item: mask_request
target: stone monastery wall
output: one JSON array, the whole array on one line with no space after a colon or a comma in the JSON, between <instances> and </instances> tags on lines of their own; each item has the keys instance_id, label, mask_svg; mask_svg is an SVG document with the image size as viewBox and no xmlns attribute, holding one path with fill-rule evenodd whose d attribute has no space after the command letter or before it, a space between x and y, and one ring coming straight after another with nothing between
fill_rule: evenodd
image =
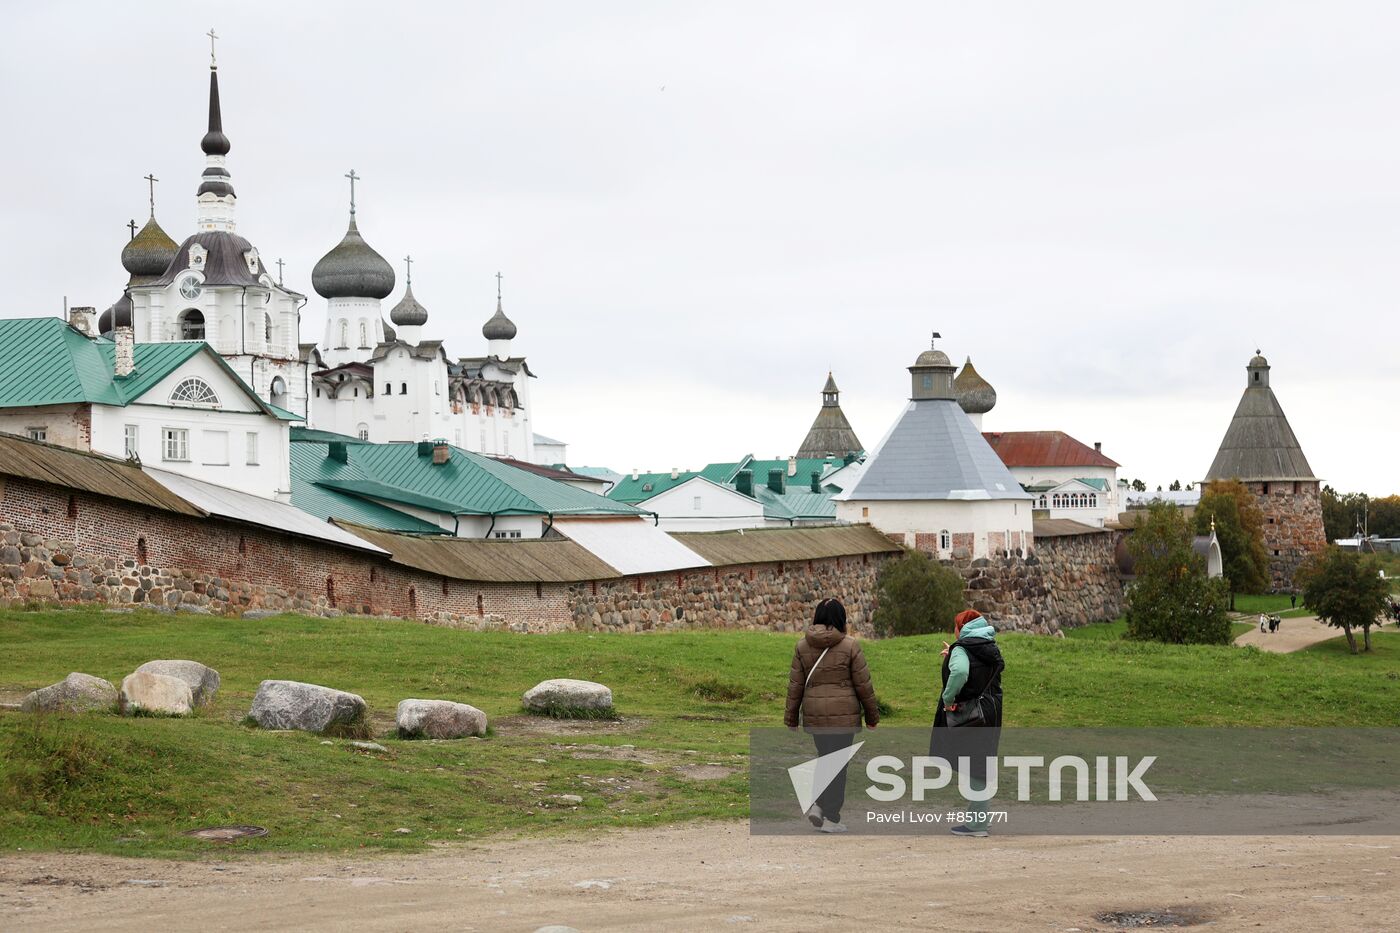
<instances>
[{"instance_id":1,"label":"stone monastery wall","mask_svg":"<svg viewBox=\"0 0 1400 933\"><path fill-rule=\"evenodd\" d=\"M841 598L858 630L865 630L875 608L876 574L888 554L869 554L811 560L744 564L571 583L485 583L444 577L393 563L386 557L214 518L189 517L26 479L0 477L0 603L82 603L124 607L149 607L219 614L284 611L411 618L464 629L533 632L572 630L630 632L671 629L719 628L799 631L811 618L816 602L830 594ZM1122 590L1113 561L1113 534L1041 539L1031 557L944 560L964 577L967 601L1003 629L1046 633L1122 614Z\"/></svg>"},{"instance_id":2,"label":"stone monastery wall","mask_svg":"<svg viewBox=\"0 0 1400 933\"><path fill-rule=\"evenodd\" d=\"M815 603L825 595L839 594L858 625L868 618L874 602L874 576L884 554L720 567L579 583L484 583L448 578L394 564L386 557L212 518L193 518L26 479L0 476L0 603L85 603L124 607L153 607L220 614L289 611L312 614L340 613L409 618L468 629L540 632L575 629L626 631L711 627L798 630L810 620Z\"/></svg>"}]
</instances>

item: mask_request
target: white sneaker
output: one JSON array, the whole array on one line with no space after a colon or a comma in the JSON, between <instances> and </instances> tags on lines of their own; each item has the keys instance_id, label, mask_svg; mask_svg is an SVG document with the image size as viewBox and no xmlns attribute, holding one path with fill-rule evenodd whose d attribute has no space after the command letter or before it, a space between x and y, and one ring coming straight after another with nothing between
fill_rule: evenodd
<instances>
[{"instance_id":1,"label":"white sneaker","mask_svg":"<svg viewBox=\"0 0 1400 933\"><path fill-rule=\"evenodd\" d=\"M824 833L832 833L830 834L844 833L848 831L847 827L841 823L828 821L824 820L818 831Z\"/></svg>"},{"instance_id":2,"label":"white sneaker","mask_svg":"<svg viewBox=\"0 0 1400 933\"><path fill-rule=\"evenodd\" d=\"M824 821L822 812L818 804L814 803L806 811L805 815L809 822L817 829L821 829Z\"/></svg>"}]
</instances>

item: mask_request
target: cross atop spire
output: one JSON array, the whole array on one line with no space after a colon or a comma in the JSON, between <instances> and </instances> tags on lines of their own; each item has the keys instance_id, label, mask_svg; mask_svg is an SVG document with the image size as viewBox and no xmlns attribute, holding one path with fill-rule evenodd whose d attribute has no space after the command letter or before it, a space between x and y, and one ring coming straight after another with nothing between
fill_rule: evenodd
<instances>
[{"instance_id":1,"label":"cross atop spire","mask_svg":"<svg viewBox=\"0 0 1400 933\"><path fill-rule=\"evenodd\" d=\"M279 257L276 263L279 271L278 282L279 287L283 286L283 271L284 263L283 259Z\"/></svg>"},{"instance_id":2,"label":"cross atop spire","mask_svg":"<svg viewBox=\"0 0 1400 933\"><path fill-rule=\"evenodd\" d=\"M359 177L353 168L344 176L350 180L350 211L353 216L356 212L355 191L355 182L361 179L361 175Z\"/></svg>"},{"instance_id":3,"label":"cross atop spire","mask_svg":"<svg viewBox=\"0 0 1400 933\"><path fill-rule=\"evenodd\" d=\"M136 234L137 228L137 223L132 218L127 225L130 231L130 238L134 239Z\"/></svg>"},{"instance_id":4,"label":"cross atop spire","mask_svg":"<svg viewBox=\"0 0 1400 933\"><path fill-rule=\"evenodd\" d=\"M155 177L153 173L143 177L148 181L149 190L150 216L154 218L154 185L159 179Z\"/></svg>"},{"instance_id":5,"label":"cross atop spire","mask_svg":"<svg viewBox=\"0 0 1400 933\"><path fill-rule=\"evenodd\" d=\"M211 29L206 35L210 38L211 44L211 70L216 70L217 66L215 52L215 40L218 38L213 27Z\"/></svg>"},{"instance_id":6,"label":"cross atop spire","mask_svg":"<svg viewBox=\"0 0 1400 933\"><path fill-rule=\"evenodd\" d=\"M499 270L495 276L498 282L498 306L500 305L502 298L502 283L503 275Z\"/></svg>"},{"instance_id":7,"label":"cross atop spire","mask_svg":"<svg viewBox=\"0 0 1400 933\"><path fill-rule=\"evenodd\" d=\"M403 257L406 265L406 280L407 286L411 287L411 266L413 261L411 255Z\"/></svg>"}]
</instances>

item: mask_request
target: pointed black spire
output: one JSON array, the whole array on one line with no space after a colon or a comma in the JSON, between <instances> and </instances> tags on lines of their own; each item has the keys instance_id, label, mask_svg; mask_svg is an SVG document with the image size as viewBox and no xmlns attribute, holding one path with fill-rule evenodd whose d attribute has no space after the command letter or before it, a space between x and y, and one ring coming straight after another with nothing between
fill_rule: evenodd
<instances>
[{"instance_id":1,"label":"pointed black spire","mask_svg":"<svg viewBox=\"0 0 1400 933\"><path fill-rule=\"evenodd\" d=\"M211 66L208 129L201 141L201 149L207 155L225 156L231 148L229 140L222 131L220 102L216 67Z\"/></svg>"}]
</instances>

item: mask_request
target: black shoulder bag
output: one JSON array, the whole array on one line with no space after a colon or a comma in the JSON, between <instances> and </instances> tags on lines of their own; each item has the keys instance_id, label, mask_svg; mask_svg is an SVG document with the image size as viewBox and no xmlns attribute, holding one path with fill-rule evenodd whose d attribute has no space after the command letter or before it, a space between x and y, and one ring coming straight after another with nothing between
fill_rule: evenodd
<instances>
[{"instance_id":1,"label":"black shoulder bag","mask_svg":"<svg viewBox=\"0 0 1400 933\"><path fill-rule=\"evenodd\" d=\"M984 706L988 699L985 692L973 700L957 703L955 709L949 709L945 707L945 718L947 727L985 726L988 721ZM1004 669L1004 661L1000 661L987 683L988 688L995 682Z\"/></svg>"}]
</instances>

